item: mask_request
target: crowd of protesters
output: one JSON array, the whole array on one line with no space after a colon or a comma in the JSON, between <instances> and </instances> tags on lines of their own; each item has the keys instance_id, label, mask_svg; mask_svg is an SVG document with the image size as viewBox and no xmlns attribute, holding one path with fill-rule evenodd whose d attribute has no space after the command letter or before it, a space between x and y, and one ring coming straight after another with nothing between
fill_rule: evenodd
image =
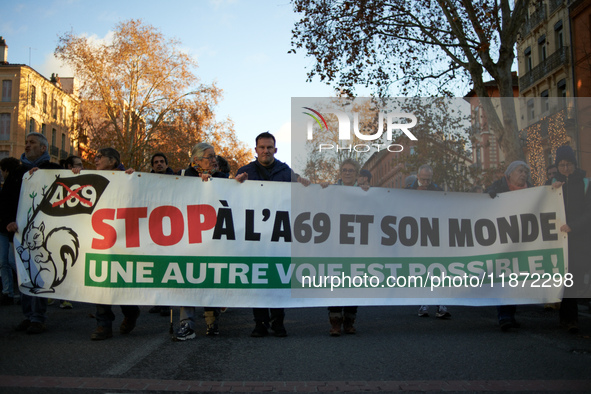
<instances>
[{"instance_id":1,"label":"crowd of protesters","mask_svg":"<svg viewBox=\"0 0 591 394\"><path fill-rule=\"evenodd\" d=\"M26 138L25 151L19 159L9 157L0 160L3 182L0 197L0 272L2 279L1 305L20 303L25 318L15 329L30 334L40 334L46 330L45 322L48 299L19 293L16 283L16 271L13 238L17 230L16 216L23 175L45 169L70 169L77 175L83 170L82 158L72 155L59 164L50 162L47 138L41 133L29 133ZM574 151L568 146L561 146L555 153L555 163L547 168L548 185L562 189L567 221L559 230L568 234L568 267L578 288L585 285L580 282L589 263L591 227L591 194L585 172L578 167ZM256 137L255 144L256 160L238 169L234 179L241 183L248 180L290 182L298 182L307 187L311 181L298 175L286 164L275 158L277 150L275 137L267 131ZM216 154L213 145L200 143L193 147L189 167L176 172L170 167L165 153L155 152L151 159L152 173L197 177L206 182L213 178L230 178L230 170L227 160ZM530 181L530 168L526 162L516 161L509 164L502 176L485 190L493 199L499 194L532 187ZM261 337L269 335L269 329L277 337L288 336L284 324L285 308L253 308L255 327L250 336ZM329 311L329 335L356 334L355 324L358 306L330 306ZM337 185L360 187L366 191L370 189L372 174L367 170L361 170L358 161L347 159L341 163ZM559 307L560 325L569 332L578 333L578 317L577 294L567 288ZM112 325L115 318L111 305L96 304L97 327L91 334L91 340L104 340L113 336ZM180 342L196 338L196 305L181 306L179 327L173 337ZM109 147L98 149L94 159L95 170L118 170L133 173L133 169L124 169L118 150ZM433 181L433 169L425 164L418 169L416 175L410 175L405 182L406 189L437 191L443 190ZM501 331L513 330L521 327L515 317L517 309L515 305L501 305L496 308ZM225 308L219 307L204 307L205 335L216 337L219 333L219 318ZM124 318L119 330L122 335L133 331L140 313L139 306L121 305ZM151 308L150 312L172 317L172 307L158 305ZM435 317L448 320L452 316L445 306L439 304ZM429 306L421 305L417 314L423 318L429 315ZM72 304L66 300L60 300L60 308L71 308ZM474 187L474 192L483 192L483 187Z\"/></svg>"}]
</instances>

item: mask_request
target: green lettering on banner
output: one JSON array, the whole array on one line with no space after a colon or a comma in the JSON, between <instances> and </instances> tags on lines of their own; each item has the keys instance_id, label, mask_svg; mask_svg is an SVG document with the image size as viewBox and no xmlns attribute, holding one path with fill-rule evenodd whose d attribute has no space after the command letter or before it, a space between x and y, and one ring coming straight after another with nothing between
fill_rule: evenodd
<instances>
[{"instance_id":1,"label":"green lettering on banner","mask_svg":"<svg viewBox=\"0 0 591 394\"><path fill-rule=\"evenodd\" d=\"M310 289L331 287L331 283L338 283L340 288L355 288L382 287L389 278L401 278L396 287L431 287L433 277L462 278L478 277L483 279L478 284L500 283L508 286L512 274L516 274L520 284L524 281L537 281L534 286L551 283L554 273L564 278L565 272L563 248L547 249L472 256L448 257L365 258L292 258L294 277L299 280L292 280L292 288ZM444 282L437 278L436 284L443 284L436 287L455 287L448 281ZM377 279L370 283L372 277ZM361 279L354 280L355 276Z\"/></svg>"},{"instance_id":2,"label":"green lettering on banner","mask_svg":"<svg viewBox=\"0 0 591 394\"><path fill-rule=\"evenodd\" d=\"M291 258L287 257L235 257L205 256L194 257L188 256L163 256L96 254L86 254L85 263L85 285L93 287L128 288L283 288L290 288L289 269Z\"/></svg>"},{"instance_id":3,"label":"green lettering on banner","mask_svg":"<svg viewBox=\"0 0 591 394\"><path fill-rule=\"evenodd\" d=\"M563 248L457 257L409 257L405 258L337 257L332 258L310 257L285 257L161 256L93 254L85 254L85 285L92 287L131 288L175 288L258 289L313 288L325 287L331 276L374 277L381 285L389 277L406 278L407 287L431 287L430 278L444 275L450 277L476 276L482 278L484 283L508 281L511 274L565 274Z\"/></svg>"}]
</instances>

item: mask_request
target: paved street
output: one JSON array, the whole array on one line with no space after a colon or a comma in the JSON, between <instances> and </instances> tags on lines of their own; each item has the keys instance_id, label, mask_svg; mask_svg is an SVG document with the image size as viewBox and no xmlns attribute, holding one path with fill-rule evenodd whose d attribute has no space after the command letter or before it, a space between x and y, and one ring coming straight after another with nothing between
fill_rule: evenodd
<instances>
[{"instance_id":1,"label":"paved street","mask_svg":"<svg viewBox=\"0 0 591 394\"><path fill-rule=\"evenodd\" d=\"M239 392L399 391L506 392L591 392L591 318L586 307L580 306L580 333L574 336L558 328L558 312L545 311L541 305L519 306L517 316L523 327L518 332L502 333L496 324L496 310L492 307L471 307L449 306L453 319L418 318L417 307L361 307L357 323L358 334L336 338L328 336L328 321L326 308L287 309L286 327L290 336L286 338L250 338L253 326L251 310L230 309L222 315L220 336L215 338L204 337L205 324L200 322L201 335L189 342L172 342L169 333L169 318L148 313L149 306L143 307L136 330L124 337L115 329L113 338L102 342L89 341L89 336L95 325L93 305L74 303L73 310L60 310L57 302L49 308L48 332L33 336L12 330L22 319L19 305L0 307L0 393L129 393L234 391ZM115 328L121 323L122 315L117 306ZM175 328L179 309L175 308Z\"/></svg>"}]
</instances>

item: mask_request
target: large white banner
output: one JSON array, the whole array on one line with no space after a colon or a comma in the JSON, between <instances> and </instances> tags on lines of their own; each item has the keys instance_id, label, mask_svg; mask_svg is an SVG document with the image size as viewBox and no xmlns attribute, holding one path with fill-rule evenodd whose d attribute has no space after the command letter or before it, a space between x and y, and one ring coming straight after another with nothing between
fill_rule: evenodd
<instances>
[{"instance_id":1,"label":"large white banner","mask_svg":"<svg viewBox=\"0 0 591 394\"><path fill-rule=\"evenodd\" d=\"M107 304L178 305L245 307L287 307L349 305L406 305L442 303L448 305L483 305L558 302L564 286L572 284L567 273L566 236L558 230L565 220L561 191L546 186L501 194L493 199L489 195L374 188L367 191L354 187L312 185L308 187L292 183L214 179L203 183L200 178L87 170L77 176L68 171L38 171L24 179L17 218L19 231L14 238L21 291L46 297Z\"/></svg>"}]
</instances>

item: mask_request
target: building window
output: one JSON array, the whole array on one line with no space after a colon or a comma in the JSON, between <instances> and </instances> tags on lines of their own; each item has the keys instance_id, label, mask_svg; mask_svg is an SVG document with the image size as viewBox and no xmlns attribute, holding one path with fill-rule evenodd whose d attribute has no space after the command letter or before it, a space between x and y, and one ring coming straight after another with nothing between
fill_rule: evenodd
<instances>
[{"instance_id":1,"label":"building window","mask_svg":"<svg viewBox=\"0 0 591 394\"><path fill-rule=\"evenodd\" d=\"M66 107L63 105L62 104L61 110L62 118L61 118L64 125L68 124L67 123L67 116Z\"/></svg>"},{"instance_id":2,"label":"building window","mask_svg":"<svg viewBox=\"0 0 591 394\"><path fill-rule=\"evenodd\" d=\"M55 119L57 119L57 101L54 97L52 100L52 117Z\"/></svg>"},{"instance_id":3,"label":"building window","mask_svg":"<svg viewBox=\"0 0 591 394\"><path fill-rule=\"evenodd\" d=\"M542 112L546 112L549 111L549 94L548 90L545 90L541 92L542 102Z\"/></svg>"},{"instance_id":4,"label":"building window","mask_svg":"<svg viewBox=\"0 0 591 394\"><path fill-rule=\"evenodd\" d=\"M46 132L46 125L44 122L41 126L41 133L45 136L47 137Z\"/></svg>"},{"instance_id":5,"label":"building window","mask_svg":"<svg viewBox=\"0 0 591 394\"><path fill-rule=\"evenodd\" d=\"M479 106L475 106L473 109L473 124L475 133L479 133L480 131L480 120L481 116L480 112L480 108Z\"/></svg>"},{"instance_id":6,"label":"building window","mask_svg":"<svg viewBox=\"0 0 591 394\"><path fill-rule=\"evenodd\" d=\"M66 135L63 133L62 132L61 139L61 147L62 151L65 151L66 149Z\"/></svg>"},{"instance_id":7,"label":"building window","mask_svg":"<svg viewBox=\"0 0 591 394\"><path fill-rule=\"evenodd\" d=\"M524 54L526 62L526 72L530 72L532 70L533 66L532 67L531 52L531 47L527 47L524 52Z\"/></svg>"},{"instance_id":8,"label":"building window","mask_svg":"<svg viewBox=\"0 0 591 394\"><path fill-rule=\"evenodd\" d=\"M43 96L43 102L42 104L43 108L43 112L46 113L47 113L48 98L46 93L44 91Z\"/></svg>"},{"instance_id":9,"label":"building window","mask_svg":"<svg viewBox=\"0 0 591 394\"><path fill-rule=\"evenodd\" d=\"M560 97L566 98L567 97L566 86L566 81L564 78L557 83L558 92L557 96Z\"/></svg>"},{"instance_id":10,"label":"building window","mask_svg":"<svg viewBox=\"0 0 591 394\"><path fill-rule=\"evenodd\" d=\"M0 140L10 140L10 131L11 115L6 113L2 113L4 114L0 114Z\"/></svg>"},{"instance_id":11,"label":"building window","mask_svg":"<svg viewBox=\"0 0 591 394\"><path fill-rule=\"evenodd\" d=\"M57 133L56 129L52 129L52 135L51 144L53 147L57 147L56 142L57 137Z\"/></svg>"},{"instance_id":12,"label":"building window","mask_svg":"<svg viewBox=\"0 0 591 394\"><path fill-rule=\"evenodd\" d=\"M2 83L2 101L5 102L10 102L12 98L12 80L3 80Z\"/></svg>"},{"instance_id":13,"label":"building window","mask_svg":"<svg viewBox=\"0 0 591 394\"><path fill-rule=\"evenodd\" d=\"M36 90L35 86L31 86L31 106L34 107L35 107L36 95Z\"/></svg>"},{"instance_id":14,"label":"building window","mask_svg":"<svg viewBox=\"0 0 591 394\"><path fill-rule=\"evenodd\" d=\"M35 121L32 117L30 120L29 131L29 133L34 132L35 132L36 126Z\"/></svg>"},{"instance_id":15,"label":"building window","mask_svg":"<svg viewBox=\"0 0 591 394\"><path fill-rule=\"evenodd\" d=\"M564 47L563 28L562 20L560 20L554 25L555 35L556 49L558 50L563 48Z\"/></svg>"},{"instance_id":16,"label":"building window","mask_svg":"<svg viewBox=\"0 0 591 394\"><path fill-rule=\"evenodd\" d=\"M528 120L530 120L534 119L535 115L534 106L534 101L533 99L529 99L527 103L527 108Z\"/></svg>"},{"instance_id":17,"label":"building window","mask_svg":"<svg viewBox=\"0 0 591 394\"><path fill-rule=\"evenodd\" d=\"M546 47L546 39L545 35L542 35L538 40L538 46L539 62L541 63L545 61L547 56Z\"/></svg>"}]
</instances>

